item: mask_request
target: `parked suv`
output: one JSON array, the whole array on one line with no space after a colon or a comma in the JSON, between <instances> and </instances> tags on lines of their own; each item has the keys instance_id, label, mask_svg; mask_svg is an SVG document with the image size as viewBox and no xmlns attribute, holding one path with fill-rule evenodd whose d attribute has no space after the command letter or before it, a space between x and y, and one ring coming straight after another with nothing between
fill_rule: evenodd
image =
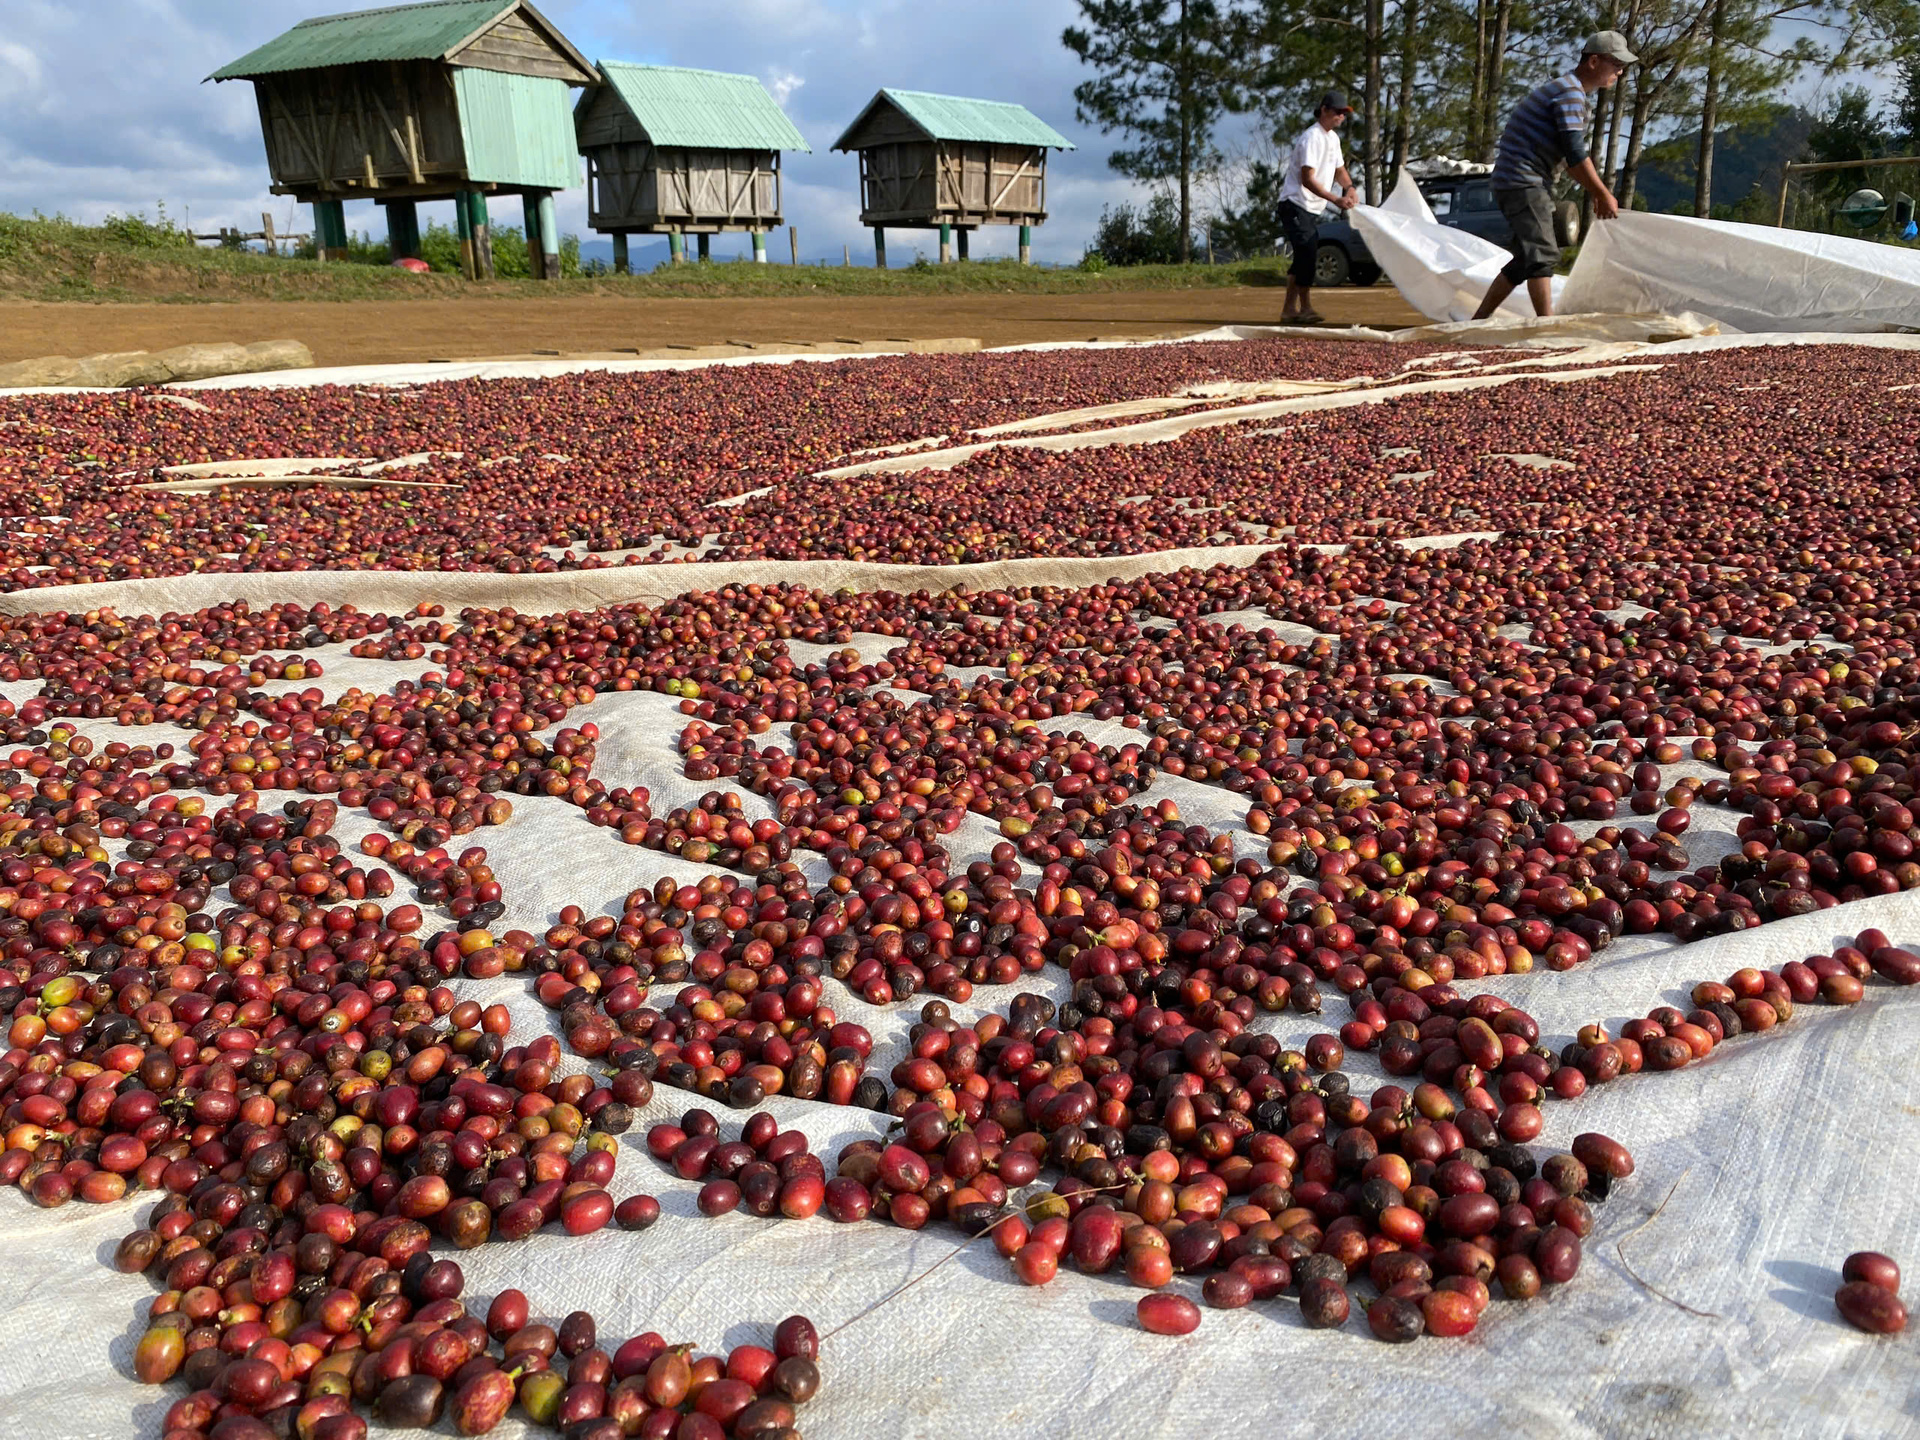
<instances>
[{"instance_id":1,"label":"parked suv","mask_svg":"<svg viewBox=\"0 0 1920 1440\"><path fill-rule=\"evenodd\" d=\"M1510 225L1497 205L1490 179L1482 175L1436 177L1419 182L1419 188L1439 223L1462 230L1506 248L1512 241ZM1556 242L1564 248L1577 242L1581 206L1563 195L1555 200L1553 210Z\"/></svg>"},{"instance_id":2,"label":"parked suv","mask_svg":"<svg viewBox=\"0 0 1920 1440\"><path fill-rule=\"evenodd\" d=\"M1331 207L1319 220L1314 285L1321 287L1333 287L1348 284L1370 286L1380 279L1383 273L1345 211ZM1283 239L1281 250L1286 254L1287 248Z\"/></svg>"},{"instance_id":3,"label":"parked suv","mask_svg":"<svg viewBox=\"0 0 1920 1440\"><path fill-rule=\"evenodd\" d=\"M1490 181L1486 175L1437 176L1417 183L1439 223L1471 233L1503 248L1511 244L1511 228L1495 201ZM1316 286L1373 285L1383 274L1346 212L1331 208L1320 220L1315 281ZM1555 239L1564 247L1576 242L1581 206L1565 196L1554 201ZM1287 253L1283 240L1281 254Z\"/></svg>"}]
</instances>

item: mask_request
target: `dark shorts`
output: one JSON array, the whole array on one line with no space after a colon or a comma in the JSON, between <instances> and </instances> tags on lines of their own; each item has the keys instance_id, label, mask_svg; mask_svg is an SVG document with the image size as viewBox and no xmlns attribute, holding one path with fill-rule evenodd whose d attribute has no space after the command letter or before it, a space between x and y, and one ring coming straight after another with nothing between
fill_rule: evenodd
<instances>
[{"instance_id":1,"label":"dark shorts","mask_svg":"<svg viewBox=\"0 0 1920 1440\"><path fill-rule=\"evenodd\" d=\"M1554 235L1551 196L1544 187L1529 187L1524 189L1495 191L1495 198L1512 231L1511 249L1513 257L1500 273L1516 287L1531 279L1552 276L1559 263L1562 254Z\"/></svg>"},{"instance_id":2,"label":"dark shorts","mask_svg":"<svg viewBox=\"0 0 1920 1440\"><path fill-rule=\"evenodd\" d=\"M1279 219L1292 253L1292 262L1289 273L1291 279L1304 288L1313 285L1317 258L1318 236L1318 218L1296 202L1288 200L1279 204Z\"/></svg>"}]
</instances>

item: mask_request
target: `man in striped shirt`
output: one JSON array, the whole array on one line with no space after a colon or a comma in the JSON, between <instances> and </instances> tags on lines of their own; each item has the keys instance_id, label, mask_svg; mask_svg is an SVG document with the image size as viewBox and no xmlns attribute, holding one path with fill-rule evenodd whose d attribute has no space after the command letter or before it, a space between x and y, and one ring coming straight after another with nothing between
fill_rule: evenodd
<instances>
[{"instance_id":1,"label":"man in striped shirt","mask_svg":"<svg viewBox=\"0 0 1920 1440\"><path fill-rule=\"evenodd\" d=\"M1552 309L1550 281L1561 255L1553 232L1551 186L1561 166L1590 194L1598 219L1615 219L1619 208L1587 152L1588 95L1613 86L1637 58L1618 31L1601 31L1588 38L1576 69L1534 89L1515 109L1501 137L1492 178L1496 202L1511 225L1513 258L1495 279L1474 318L1487 318L1524 282L1537 315L1548 316Z\"/></svg>"}]
</instances>

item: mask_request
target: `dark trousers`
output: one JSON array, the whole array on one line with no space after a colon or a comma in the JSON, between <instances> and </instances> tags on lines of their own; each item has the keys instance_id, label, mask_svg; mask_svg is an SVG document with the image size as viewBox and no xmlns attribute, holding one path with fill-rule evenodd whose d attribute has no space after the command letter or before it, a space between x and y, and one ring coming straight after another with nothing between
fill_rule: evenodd
<instances>
[{"instance_id":1,"label":"dark trousers","mask_svg":"<svg viewBox=\"0 0 1920 1440\"><path fill-rule=\"evenodd\" d=\"M1287 200L1279 204L1279 217L1283 232L1291 248L1293 259L1288 276L1303 289L1312 287L1316 270L1318 239L1318 217L1295 201Z\"/></svg>"},{"instance_id":2,"label":"dark trousers","mask_svg":"<svg viewBox=\"0 0 1920 1440\"><path fill-rule=\"evenodd\" d=\"M1535 186L1522 189L1494 191L1495 201L1511 226L1512 238L1509 247L1513 257L1500 272L1516 289L1531 279L1550 277L1558 266L1561 252L1553 233L1552 203L1549 191L1544 187Z\"/></svg>"}]
</instances>

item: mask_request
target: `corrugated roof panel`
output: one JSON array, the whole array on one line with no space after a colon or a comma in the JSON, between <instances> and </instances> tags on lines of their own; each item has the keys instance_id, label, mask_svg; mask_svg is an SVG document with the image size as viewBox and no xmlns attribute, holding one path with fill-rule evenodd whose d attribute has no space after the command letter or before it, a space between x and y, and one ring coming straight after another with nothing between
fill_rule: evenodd
<instances>
[{"instance_id":1,"label":"corrugated roof panel","mask_svg":"<svg viewBox=\"0 0 1920 1440\"><path fill-rule=\"evenodd\" d=\"M809 146L761 83L750 75L677 67L654 66L602 61L597 68L655 145L671 147L811 151Z\"/></svg>"},{"instance_id":2,"label":"corrugated roof panel","mask_svg":"<svg viewBox=\"0 0 1920 1440\"><path fill-rule=\"evenodd\" d=\"M457 67L452 73L459 108L468 177L475 182L562 190L581 184L581 164L575 146L569 87L563 80Z\"/></svg>"},{"instance_id":3,"label":"corrugated roof panel","mask_svg":"<svg viewBox=\"0 0 1920 1440\"><path fill-rule=\"evenodd\" d=\"M933 140L1035 146L1072 150L1077 147L1022 105L888 88L880 91L832 148L842 149L878 103L889 102Z\"/></svg>"},{"instance_id":4,"label":"corrugated roof panel","mask_svg":"<svg viewBox=\"0 0 1920 1440\"><path fill-rule=\"evenodd\" d=\"M309 19L217 71L209 78L223 80L346 64L438 58L469 37L487 27L514 8L513 0L423 0L415 4Z\"/></svg>"}]
</instances>

